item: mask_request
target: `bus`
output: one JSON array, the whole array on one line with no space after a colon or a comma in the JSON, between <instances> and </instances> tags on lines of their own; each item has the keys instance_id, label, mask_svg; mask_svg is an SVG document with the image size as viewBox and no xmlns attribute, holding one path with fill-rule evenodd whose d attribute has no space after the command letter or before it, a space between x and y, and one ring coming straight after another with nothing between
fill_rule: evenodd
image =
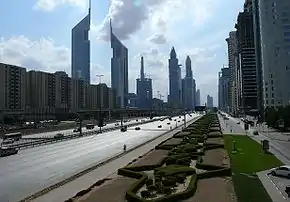
<instances>
[{"instance_id":1,"label":"bus","mask_svg":"<svg viewBox=\"0 0 290 202\"><path fill-rule=\"evenodd\" d=\"M86 129L94 129L95 125L93 124L87 124L86 127Z\"/></svg>"},{"instance_id":2,"label":"bus","mask_svg":"<svg viewBox=\"0 0 290 202\"><path fill-rule=\"evenodd\" d=\"M18 141L22 138L22 134L20 132L16 132L14 133L4 134L6 135L2 136L3 140L10 138L11 139L15 139L13 140Z\"/></svg>"}]
</instances>

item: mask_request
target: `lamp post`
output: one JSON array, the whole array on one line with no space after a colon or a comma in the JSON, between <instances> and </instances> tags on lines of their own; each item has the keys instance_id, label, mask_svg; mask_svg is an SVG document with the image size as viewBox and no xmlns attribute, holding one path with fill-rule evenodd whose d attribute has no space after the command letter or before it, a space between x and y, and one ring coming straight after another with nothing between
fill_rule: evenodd
<instances>
[{"instance_id":1,"label":"lamp post","mask_svg":"<svg viewBox=\"0 0 290 202\"><path fill-rule=\"evenodd\" d=\"M103 119L102 114L103 96L103 92L101 84L101 78L105 75L101 74L97 74L99 75L96 75L99 79L100 97L100 107L99 116L98 125L100 129L100 133L102 133Z\"/></svg>"}]
</instances>

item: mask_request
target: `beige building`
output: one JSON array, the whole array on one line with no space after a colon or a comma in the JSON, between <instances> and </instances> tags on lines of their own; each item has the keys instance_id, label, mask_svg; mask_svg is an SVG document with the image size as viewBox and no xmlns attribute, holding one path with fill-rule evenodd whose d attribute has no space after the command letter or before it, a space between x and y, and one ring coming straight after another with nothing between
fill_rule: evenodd
<instances>
[{"instance_id":1,"label":"beige building","mask_svg":"<svg viewBox=\"0 0 290 202\"><path fill-rule=\"evenodd\" d=\"M87 100L87 109L95 109L99 108L97 106L97 102L98 86L96 85L90 85L88 89Z\"/></svg>"},{"instance_id":2,"label":"beige building","mask_svg":"<svg viewBox=\"0 0 290 202\"><path fill-rule=\"evenodd\" d=\"M7 64L0 63L0 109L1 111L12 112L19 112L24 111L25 107L25 78L26 70L25 68Z\"/></svg>"}]
</instances>

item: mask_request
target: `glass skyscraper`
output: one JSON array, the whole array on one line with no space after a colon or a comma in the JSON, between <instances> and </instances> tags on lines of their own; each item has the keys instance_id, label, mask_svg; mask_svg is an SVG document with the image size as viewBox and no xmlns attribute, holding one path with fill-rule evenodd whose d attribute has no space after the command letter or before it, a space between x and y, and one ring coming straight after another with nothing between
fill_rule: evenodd
<instances>
[{"instance_id":1,"label":"glass skyscraper","mask_svg":"<svg viewBox=\"0 0 290 202\"><path fill-rule=\"evenodd\" d=\"M77 79L81 79L85 81L86 83L90 83L90 44L89 35L90 25L91 11L91 7L89 4L89 11L87 15L72 29L72 39L71 60L71 65L72 69L71 70L72 78Z\"/></svg>"},{"instance_id":2,"label":"glass skyscraper","mask_svg":"<svg viewBox=\"0 0 290 202\"><path fill-rule=\"evenodd\" d=\"M115 91L117 100L116 99L117 107L123 108L127 107L128 103L128 49L122 43L114 34L112 30L111 20L110 23L110 35L111 47L113 50L113 56L111 59L111 86L114 91Z\"/></svg>"}]
</instances>

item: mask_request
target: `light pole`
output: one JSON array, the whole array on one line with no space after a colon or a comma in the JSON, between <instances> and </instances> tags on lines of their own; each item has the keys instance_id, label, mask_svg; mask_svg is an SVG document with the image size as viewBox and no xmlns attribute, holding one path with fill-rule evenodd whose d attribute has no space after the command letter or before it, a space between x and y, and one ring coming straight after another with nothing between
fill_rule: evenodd
<instances>
[{"instance_id":1,"label":"light pole","mask_svg":"<svg viewBox=\"0 0 290 202\"><path fill-rule=\"evenodd\" d=\"M101 78L105 75L101 74L97 74L99 75L96 75L99 79L100 97L100 107L99 116L98 125L100 128L100 133L102 133L103 119L102 115L103 99L103 92L101 82Z\"/></svg>"}]
</instances>

